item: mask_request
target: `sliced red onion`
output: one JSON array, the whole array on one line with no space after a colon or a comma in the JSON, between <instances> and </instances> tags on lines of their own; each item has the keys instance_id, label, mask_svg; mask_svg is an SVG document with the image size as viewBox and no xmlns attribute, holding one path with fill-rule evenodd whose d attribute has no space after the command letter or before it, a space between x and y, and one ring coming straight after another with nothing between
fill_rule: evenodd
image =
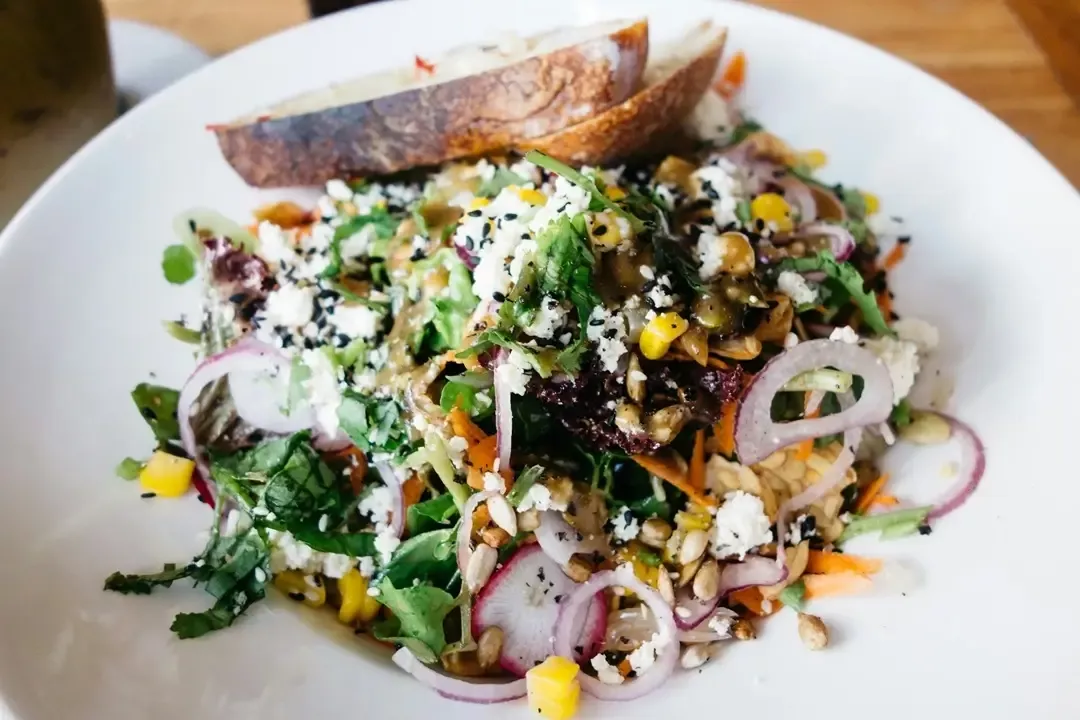
<instances>
[{"instance_id":1,"label":"sliced red onion","mask_svg":"<svg viewBox=\"0 0 1080 720\"><path fill-rule=\"evenodd\" d=\"M393 506L391 511L390 528L399 538L404 534L406 516L403 490L401 480L391 466L385 462L379 462L374 464L386 486L392 494L393 500Z\"/></svg>"},{"instance_id":2,"label":"sliced red onion","mask_svg":"<svg viewBox=\"0 0 1080 720\"><path fill-rule=\"evenodd\" d=\"M709 625L713 619L717 617L733 620L738 619L738 613L726 607L718 607L699 622L695 627L680 631L678 635L679 641L685 643L702 643L719 641L730 638L730 633L719 633ZM769 563L770 567L775 567L774 563Z\"/></svg>"},{"instance_id":3,"label":"sliced red onion","mask_svg":"<svg viewBox=\"0 0 1080 720\"><path fill-rule=\"evenodd\" d=\"M512 434L513 425L511 407L511 392L508 381L504 373L500 372L500 365L508 361L506 351L501 348L495 356L493 369L494 381L495 407L497 443L499 466L498 471L503 472L510 470Z\"/></svg>"},{"instance_id":4,"label":"sliced red onion","mask_svg":"<svg viewBox=\"0 0 1080 720\"><path fill-rule=\"evenodd\" d=\"M852 344L824 339L803 342L777 355L756 375L745 393L737 414L735 438L739 461L746 466L756 464L777 450L801 441L825 436L885 421L891 412L893 392L889 374L885 364L871 352ZM771 411L774 397L788 381L800 373L830 366L862 377L865 383L862 397L850 408L829 416L781 423L772 420Z\"/></svg>"},{"instance_id":5,"label":"sliced red onion","mask_svg":"<svg viewBox=\"0 0 1080 720\"><path fill-rule=\"evenodd\" d=\"M561 566L565 566L575 553L590 554L596 552L606 555L610 550L605 536L599 535L587 538L569 524L559 512L549 510L540 513L539 527L534 531L540 546L546 554Z\"/></svg>"},{"instance_id":6,"label":"sliced red onion","mask_svg":"<svg viewBox=\"0 0 1080 720\"><path fill-rule=\"evenodd\" d=\"M721 572L719 596L723 596L744 588L773 585L783 581L787 575L787 571L768 558L752 555L739 562L726 564Z\"/></svg>"},{"instance_id":7,"label":"sliced red onion","mask_svg":"<svg viewBox=\"0 0 1080 720\"><path fill-rule=\"evenodd\" d=\"M566 603L578 585L563 573L559 565L545 554L538 545L526 545L516 551L491 578L478 595L472 615L472 634L478 638L486 628L493 626L501 628L504 634L500 663L504 670L523 678L527 671L550 656L553 651L552 638L562 603ZM606 611L603 593L597 592L585 613L578 613L574 628L574 658L592 657L602 645L606 628Z\"/></svg>"},{"instance_id":8,"label":"sliced red onion","mask_svg":"<svg viewBox=\"0 0 1080 720\"><path fill-rule=\"evenodd\" d=\"M815 236L828 237L831 244L831 251L838 261L844 261L849 257L856 247L856 242L851 232L841 225L821 222L803 226L799 228L799 234L803 236Z\"/></svg>"},{"instance_id":9,"label":"sliced red onion","mask_svg":"<svg viewBox=\"0 0 1080 720\"><path fill-rule=\"evenodd\" d=\"M584 611L585 606L590 605L597 594L610 587L621 587L631 591L652 611L662 646L657 654L655 662L647 671L635 678L616 685L606 684L584 673L578 676L583 689L598 699L612 701L625 701L644 696L666 682L677 664L680 648L677 638L678 629L671 609L656 590L637 579L631 565L623 565L615 570L596 573L586 582L578 587L563 604L555 628L555 654L565 657L573 657L576 628L576 617Z\"/></svg>"},{"instance_id":10,"label":"sliced red onion","mask_svg":"<svg viewBox=\"0 0 1080 720\"><path fill-rule=\"evenodd\" d=\"M939 518L944 516L961 506L977 488L984 474L986 462L984 445L972 428L962 421L947 415L940 415L949 423L953 435L961 444L961 466L958 474L959 480L934 507L927 516L928 520Z\"/></svg>"},{"instance_id":11,"label":"sliced red onion","mask_svg":"<svg viewBox=\"0 0 1080 720\"><path fill-rule=\"evenodd\" d=\"M786 533L786 519L790 514L819 501L842 482L848 470L854 462L855 457L852 449L845 444L835 462L821 476L816 482L780 506L777 516L777 552L776 565L782 569L786 563L786 555L784 548ZM845 441L850 440L849 436L845 433Z\"/></svg>"},{"instance_id":12,"label":"sliced red onion","mask_svg":"<svg viewBox=\"0 0 1080 720\"><path fill-rule=\"evenodd\" d=\"M262 343L257 344L265 346L259 352L263 353L258 363L252 362L251 368L238 367L229 372L229 391L238 415L250 425L271 433L290 434L311 427L314 422L313 412L308 404L304 402L286 412L289 399L289 378L291 371L291 362L287 357Z\"/></svg>"},{"instance_id":13,"label":"sliced red onion","mask_svg":"<svg viewBox=\"0 0 1080 720\"><path fill-rule=\"evenodd\" d=\"M521 698L528 693L525 679L519 679L507 682L467 680L458 677L446 675L420 662L412 652L403 646L392 655L393 662L424 684L435 690L441 695L449 699L480 704L489 704L505 702Z\"/></svg>"},{"instance_id":14,"label":"sliced red onion","mask_svg":"<svg viewBox=\"0 0 1080 720\"><path fill-rule=\"evenodd\" d=\"M676 593L676 600L673 613L675 623L680 630L688 630L700 624L703 620L711 615L719 603L723 593L718 592L711 601L704 601L694 596L692 590L689 586L685 586ZM662 566L660 572L667 572Z\"/></svg>"},{"instance_id":15,"label":"sliced red onion","mask_svg":"<svg viewBox=\"0 0 1080 720\"><path fill-rule=\"evenodd\" d=\"M817 205L812 193L805 183L798 178L789 174L777 180L776 184L780 186L787 201L799 212L799 223L813 223L817 218Z\"/></svg>"},{"instance_id":16,"label":"sliced red onion","mask_svg":"<svg viewBox=\"0 0 1080 720\"><path fill-rule=\"evenodd\" d=\"M457 535L456 554L458 568L464 578L467 566L472 553L471 537L473 528L473 522L472 517L479 504L486 501L489 497L499 494L495 491L485 490L471 495L465 503L461 511L461 520Z\"/></svg>"}]
</instances>

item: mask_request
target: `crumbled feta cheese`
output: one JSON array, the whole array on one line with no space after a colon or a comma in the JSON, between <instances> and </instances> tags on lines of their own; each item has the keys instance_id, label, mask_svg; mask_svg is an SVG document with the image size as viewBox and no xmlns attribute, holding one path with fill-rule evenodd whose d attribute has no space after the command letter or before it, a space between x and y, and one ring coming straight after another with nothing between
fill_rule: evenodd
<instances>
[{"instance_id":1,"label":"crumbled feta cheese","mask_svg":"<svg viewBox=\"0 0 1080 720\"><path fill-rule=\"evenodd\" d=\"M792 271L785 270L780 273L777 279L777 287L779 291L790 298L798 306L813 304L817 300L818 294L816 289L812 288L802 275Z\"/></svg>"},{"instance_id":2,"label":"crumbled feta cheese","mask_svg":"<svg viewBox=\"0 0 1080 720\"><path fill-rule=\"evenodd\" d=\"M833 329L828 339L835 341L851 344L857 344L860 339L857 333L849 326L844 326Z\"/></svg>"},{"instance_id":3,"label":"crumbled feta cheese","mask_svg":"<svg viewBox=\"0 0 1080 720\"><path fill-rule=\"evenodd\" d=\"M334 553L322 553L314 550L306 544L298 540L288 532L271 529L266 532L270 545L270 574L277 574L286 570L298 570L308 576L319 574L338 579L342 577L356 564L357 560L347 555ZM371 562L369 558L361 558L361 564L365 560Z\"/></svg>"},{"instance_id":4,"label":"crumbled feta cheese","mask_svg":"<svg viewBox=\"0 0 1080 720\"><path fill-rule=\"evenodd\" d=\"M464 455L468 447L468 442L465 437L453 436L445 443L448 455L451 462L456 469L464 469Z\"/></svg>"},{"instance_id":5,"label":"crumbled feta cheese","mask_svg":"<svg viewBox=\"0 0 1080 720\"><path fill-rule=\"evenodd\" d=\"M496 381L504 383L509 387L511 394L524 395L530 378L532 366L527 356L522 351L515 349L510 352L505 361L499 364L494 370Z\"/></svg>"},{"instance_id":6,"label":"crumbled feta cheese","mask_svg":"<svg viewBox=\"0 0 1080 720\"><path fill-rule=\"evenodd\" d=\"M534 337L546 339L552 338L565 321L568 313L554 297L544 297L541 301L535 317L529 325L524 328L524 332Z\"/></svg>"},{"instance_id":7,"label":"crumbled feta cheese","mask_svg":"<svg viewBox=\"0 0 1080 720\"><path fill-rule=\"evenodd\" d=\"M616 667L610 664L603 653L599 653L590 660L591 667L597 672L597 679L602 683L612 685L617 685L624 682L624 678Z\"/></svg>"},{"instance_id":8,"label":"crumbled feta cheese","mask_svg":"<svg viewBox=\"0 0 1080 720\"><path fill-rule=\"evenodd\" d=\"M502 494L506 494L506 485L505 478L495 472L486 472L483 477L483 489L486 491L493 491Z\"/></svg>"},{"instance_id":9,"label":"crumbled feta cheese","mask_svg":"<svg viewBox=\"0 0 1080 720\"><path fill-rule=\"evenodd\" d=\"M523 158L509 166L508 170L529 183L536 185L540 183L542 178L539 167Z\"/></svg>"},{"instance_id":10,"label":"crumbled feta cheese","mask_svg":"<svg viewBox=\"0 0 1080 720\"><path fill-rule=\"evenodd\" d=\"M332 179L326 183L326 192L328 196L335 200L342 202L352 201L354 194L350 187L343 181L339 179Z\"/></svg>"},{"instance_id":11,"label":"crumbled feta cheese","mask_svg":"<svg viewBox=\"0 0 1080 720\"><path fill-rule=\"evenodd\" d=\"M377 525L385 525L389 523L394 507L394 498L393 491L387 486L377 486L372 488L357 506L357 512L362 515L367 516Z\"/></svg>"},{"instance_id":12,"label":"crumbled feta cheese","mask_svg":"<svg viewBox=\"0 0 1080 720\"><path fill-rule=\"evenodd\" d=\"M295 249L289 241L284 230L275 224L268 221L262 221L258 227L258 238L259 242L258 253L262 258L272 265L277 265L283 262L293 262L297 259Z\"/></svg>"},{"instance_id":13,"label":"crumbled feta cheese","mask_svg":"<svg viewBox=\"0 0 1080 720\"><path fill-rule=\"evenodd\" d=\"M342 401L340 383L345 375L335 364L327 352L321 349L305 350L301 353L301 359L310 371L308 378L302 382L302 387L306 394L309 403L315 413L316 424L326 435L331 437L337 434L339 428L338 411Z\"/></svg>"},{"instance_id":14,"label":"crumbled feta cheese","mask_svg":"<svg viewBox=\"0 0 1080 720\"><path fill-rule=\"evenodd\" d=\"M671 640L665 637L660 633L654 633L650 639L642 644L628 655L627 659L633 669L639 676L648 670L655 662L658 655Z\"/></svg>"},{"instance_id":15,"label":"crumbled feta cheese","mask_svg":"<svg viewBox=\"0 0 1080 720\"><path fill-rule=\"evenodd\" d=\"M763 544L771 542L773 538L770 521L764 510L764 504L760 498L740 490L726 493L724 502L718 509L714 518L714 532L712 540L712 550L716 557L721 558L736 556L742 561L749 551Z\"/></svg>"},{"instance_id":16,"label":"crumbled feta cheese","mask_svg":"<svg viewBox=\"0 0 1080 720\"><path fill-rule=\"evenodd\" d=\"M393 553L401 543L400 539L388 526L376 534L374 545L376 552L378 552L382 564L385 565L389 563L392 558Z\"/></svg>"},{"instance_id":17,"label":"crumbled feta cheese","mask_svg":"<svg viewBox=\"0 0 1080 720\"><path fill-rule=\"evenodd\" d=\"M691 176L699 185L697 197L713 200L712 208L714 223L718 228L738 221L736 214L738 203L744 194L743 184L738 175L738 168L726 158L720 157L711 164L699 168Z\"/></svg>"},{"instance_id":18,"label":"crumbled feta cheese","mask_svg":"<svg viewBox=\"0 0 1080 720\"><path fill-rule=\"evenodd\" d=\"M548 199L546 203L535 215L529 225L529 229L536 233L543 231L553 221L561 215L565 215L571 218L587 211L591 200L589 192L560 176L555 179L554 191Z\"/></svg>"},{"instance_id":19,"label":"crumbled feta cheese","mask_svg":"<svg viewBox=\"0 0 1080 720\"><path fill-rule=\"evenodd\" d=\"M272 325L293 328L301 327L311 319L314 305L314 287L302 287L292 284L286 284L271 292L267 297L265 305L266 320Z\"/></svg>"},{"instance_id":20,"label":"crumbled feta cheese","mask_svg":"<svg viewBox=\"0 0 1080 720\"><path fill-rule=\"evenodd\" d=\"M867 218L866 223L867 227L877 238L881 239L894 238L900 236L903 232L903 222L900 218L888 216L880 213L877 213Z\"/></svg>"},{"instance_id":21,"label":"crumbled feta cheese","mask_svg":"<svg viewBox=\"0 0 1080 720\"><path fill-rule=\"evenodd\" d=\"M328 320L338 331L352 338L371 338L378 334L383 316L377 311L365 305L337 305L328 316Z\"/></svg>"},{"instance_id":22,"label":"crumbled feta cheese","mask_svg":"<svg viewBox=\"0 0 1080 720\"><path fill-rule=\"evenodd\" d=\"M887 367L893 387L893 403L897 404L906 397L911 390L920 367L916 343L884 336L879 338L864 341L864 346L876 355Z\"/></svg>"},{"instance_id":23,"label":"crumbled feta cheese","mask_svg":"<svg viewBox=\"0 0 1080 720\"><path fill-rule=\"evenodd\" d=\"M356 560L348 555L332 553L326 553L323 557L323 574L331 578L339 579L345 576L345 574L355 566Z\"/></svg>"},{"instance_id":24,"label":"crumbled feta cheese","mask_svg":"<svg viewBox=\"0 0 1080 720\"><path fill-rule=\"evenodd\" d=\"M361 557L358 561L357 569L364 578L369 578L375 574L375 564L372 558L368 557Z\"/></svg>"},{"instance_id":25,"label":"crumbled feta cheese","mask_svg":"<svg viewBox=\"0 0 1080 720\"><path fill-rule=\"evenodd\" d=\"M344 239L340 244L339 249L341 256L344 260L354 260L368 255L373 241L377 239L377 233L374 224L368 224L363 226L360 230Z\"/></svg>"},{"instance_id":26,"label":"crumbled feta cheese","mask_svg":"<svg viewBox=\"0 0 1080 720\"><path fill-rule=\"evenodd\" d=\"M332 243L335 232L334 228L325 223L317 223L312 226L311 231L305 235L302 241L302 248L309 253L326 253L329 249Z\"/></svg>"},{"instance_id":27,"label":"crumbled feta cheese","mask_svg":"<svg viewBox=\"0 0 1080 720\"><path fill-rule=\"evenodd\" d=\"M658 309L666 308L674 305L677 296L671 292L672 286L670 275L661 275L655 279L654 283L646 296L649 302L653 308Z\"/></svg>"},{"instance_id":28,"label":"crumbled feta cheese","mask_svg":"<svg viewBox=\"0 0 1080 720\"><path fill-rule=\"evenodd\" d=\"M893 322L893 328L900 339L915 344L920 353L927 353L937 348L940 340L939 330L931 324L918 318L910 317L905 317Z\"/></svg>"},{"instance_id":29,"label":"crumbled feta cheese","mask_svg":"<svg viewBox=\"0 0 1080 720\"><path fill-rule=\"evenodd\" d=\"M526 258L535 248L535 243L531 243L530 222L538 211L535 207L523 201L517 193L509 188L505 188L486 206L468 211L455 232L454 243L469 253L480 258L473 272L473 293L482 300L496 299L501 302L514 280L519 274Z\"/></svg>"},{"instance_id":30,"label":"crumbled feta cheese","mask_svg":"<svg viewBox=\"0 0 1080 720\"><path fill-rule=\"evenodd\" d=\"M612 314L598 304L590 315L587 328L587 338L597 344L597 353L605 370L609 372L614 372L618 369L619 361L628 350L625 342L627 335L625 318L620 314Z\"/></svg>"},{"instance_id":31,"label":"crumbled feta cheese","mask_svg":"<svg viewBox=\"0 0 1080 720\"><path fill-rule=\"evenodd\" d=\"M722 144L730 135L739 122L738 114L726 100L716 92L706 92L684 122L684 126L693 137Z\"/></svg>"},{"instance_id":32,"label":"crumbled feta cheese","mask_svg":"<svg viewBox=\"0 0 1080 720\"><path fill-rule=\"evenodd\" d=\"M710 228L706 228L699 236L696 247L697 256L700 263L699 274L702 279L709 280L720 273L726 254L726 244L720 241L719 236Z\"/></svg>"},{"instance_id":33,"label":"crumbled feta cheese","mask_svg":"<svg viewBox=\"0 0 1080 720\"><path fill-rule=\"evenodd\" d=\"M610 521L612 524L615 537L624 542L628 542L636 538L640 530L640 524L628 507L624 506L615 511Z\"/></svg>"},{"instance_id":34,"label":"crumbled feta cheese","mask_svg":"<svg viewBox=\"0 0 1080 720\"><path fill-rule=\"evenodd\" d=\"M320 217L327 219L335 219L338 214L338 211L334 201L329 195L322 195L317 202L317 207Z\"/></svg>"},{"instance_id":35,"label":"crumbled feta cheese","mask_svg":"<svg viewBox=\"0 0 1080 720\"><path fill-rule=\"evenodd\" d=\"M718 613L712 616L707 623L707 627L715 632L722 639L730 637L731 633L731 629L734 621L733 617Z\"/></svg>"},{"instance_id":36,"label":"crumbled feta cheese","mask_svg":"<svg viewBox=\"0 0 1080 720\"><path fill-rule=\"evenodd\" d=\"M664 184L658 183L654 190L655 197L669 210L674 210L677 205L675 195L671 188Z\"/></svg>"}]
</instances>

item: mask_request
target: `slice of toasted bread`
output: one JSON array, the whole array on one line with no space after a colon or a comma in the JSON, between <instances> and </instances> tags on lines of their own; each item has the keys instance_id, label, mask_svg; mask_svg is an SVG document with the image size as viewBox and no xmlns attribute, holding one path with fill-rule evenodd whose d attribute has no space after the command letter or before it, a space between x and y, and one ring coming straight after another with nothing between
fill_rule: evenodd
<instances>
[{"instance_id":1,"label":"slice of toasted bread","mask_svg":"<svg viewBox=\"0 0 1080 720\"><path fill-rule=\"evenodd\" d=\"M589 119L549 135L517 143L520 152L536 149L569 163L599 165L632 156L657 143L657 134L675 128L693 109L707 91L717 70L726 38L726 29L705 21L692 29L682 37L657 50L645 69L645 88L621 104Z\"/></svg>"},{"instance_id":2,"label":"slice of toasted bread","mask_svg":"<svg viewBox=\"0 0 1080 720\"><path fill-rule=\"evenodd\" d=\"M416 67L372 75L353 82L293 98L265 112L214 128L224 157L248 184L259 187L312 185L346 175L381 174L509 148L521 140L546 135L621 103L639 88L648 53L648 26L645 20L608 22L586 27L558 30L493 46L462 48Z\"/></svg>"}]
</instances>

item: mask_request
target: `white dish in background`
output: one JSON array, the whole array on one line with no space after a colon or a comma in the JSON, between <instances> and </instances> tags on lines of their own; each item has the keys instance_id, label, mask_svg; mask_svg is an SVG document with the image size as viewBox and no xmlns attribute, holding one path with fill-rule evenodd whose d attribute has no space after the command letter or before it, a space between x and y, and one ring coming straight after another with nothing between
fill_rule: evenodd
<instances>
[{"instance_id":1,"label":"white dish in background","mask_svg":"<svg viewBox=\"0 0 1080 720\"><path fill-rule=\"evenodd\" d=\"M0 539L7 582L0 596L0 696L20 718L289 718L323 716L482 718L530 717L525 703L483 708L444 701L361 644L312 630L295 609L276 599L226 632L199 641L176 641L167 630L173 612L205 604L201 590L129 597L101 592L102 581L113 569L150 570L169 557L181 561L199 551L208 513L196 500L147 502L112 472L119 458L144 453L151 439L126 394L152 371L161 383L178 385L192 368L190 355L161 329L160 320L196 310L196 290L167 286L158 266L177 211L207 205L239 218L278 193L249 190L230 171L204 127L293 94L509 29L530 32L557 25L649 13L656 39L707 15L731 26L730 46L749 52L747 104L752 114L798 147L827 149L831 162L824 175L879 193L887 213L905 216L916 241L895 280L899 311L929 319L942 329L941 369L956 379L952 408L981 432L990 462L982 487L964 508L939 523L933 535L875 546L873 550L906 557L919 569L923 584L905 595L829 602L814 606L834 630L834 645L814 655L801 648L790 611L770 621L758 641L734 644L700 672L681 673L664 689L626 706L583 700L581 717L766 716L808 720L870 714L877 720L923 717L1077 717L1080 712L1080 616L1073 608L1078 587L1071 558L1080 487L1072 478L1075 413L1080 402L1072 340L1080 251L1069 235L1080 212L1080 195L1024 141L965 98L899 60L820 27L754 7L702 0L512 3L487 0L377 4L297 28L235 53L147 101L92 142L47 183L0 236L0 458ZM921 478L923 492L946 482L927 461L901 468L900 483Z\"/></svg>"},{"instance_id":2,"label":"white dish in background","mask_svg":"<svg viewBox=\"0 0 1080 720\"><path fill-rule=\"evenodd\" d=\"M118 93L125 110L143 100L210 62L210 57L202 50L174 34L156 27L133 21L113 19L109 21L108 30L114 77Z\"/></svg>"}]
</instances>

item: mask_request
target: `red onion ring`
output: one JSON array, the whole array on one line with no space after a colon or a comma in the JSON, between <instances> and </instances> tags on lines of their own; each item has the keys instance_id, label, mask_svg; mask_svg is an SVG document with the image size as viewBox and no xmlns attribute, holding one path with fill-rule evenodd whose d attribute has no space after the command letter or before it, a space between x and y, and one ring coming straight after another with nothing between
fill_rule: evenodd
<instances>
[{"instance_id":1,"label":"red onion ring","mask_svg":"<svg viewBox=\"0 0 1080 720\"><path fill-rule=\"evenodd\" d=\"M779 449L807 439L817 438L885 421L892 410L892 384L886 366L871 352L855 345L826 339L804 341L772 358L755 377L747 389L737 413L735 439L739 461L746 466L756 464ZM771 417L772 401L778 391L797 374L828 366L864 377L863 395L853 406L836 414L823 417L782 423L774 422Z\"/></svg>"},{"instance_id":2,"label":"red onion ring","mask_svg":"<svg viewBox=\"0 0 1080 720\"><path fill-rule=\"evenodd\" d=\"M813 223L817 218L817 205L812 193L805 183L793 175L788 174L777 180L776 184L782 188L784 196L793 207L799 212L799 223Z\"/></svg>"},{"instance_id":3,"label":"red onion ring","mask_svg":"<svg viewBox=\"0 0 1080 720\"><path fill-rule=\"evenodd\" d=\"M485 490L471 495L462 507L461 514L461 522L458 531L456 547L456 557L459 570L464 578L469 560L472 554L471 538L473 527L472 515L481 502L485 502L490 497L499 494L495 491Z\"/></svg>"},{"instance_id":4,"label":"red onion ring","mask_svg":"<svg viewBox=\"0 0 1080 720\"><path fill-rule=\"evenodd\" d=\"M708 625L714 617L720 617L729 618L733 620L738 618L738 613L726 607L719 607L705 617L695 626L689 629L680 631L678 635L679 641L685 643L702 643L719 641L730 638L729 634L722 635ZM774 563L769 563L770 567L775 567Z\"/></svg>"},{"instance_id":5,"label":"red onion ring","mask_svg":"<svg viewBox=\"0 0 1080 720\"><path fill-rule=\"evenodd\" d=\"M742 562L726 564L721 572L719 596L722 596L738 590L750 587L773 585L783 581L787 575L786 569L778 567L771 559L752 555L746 557Z\"/></svg>"},{"instance_id":6,"label":"red onion ring","mask_svg":"<svg viewBox=\"0 0 1080 720\"><path fill-rule=\"evenodd\" d=\"M927 520L943 517L961 506L973 493L980 483L986 467L985 449L981 440L971 427L956 418L938 413L948 422L954 435L961 444L961 468L958 474L960 479L944 496L928 514Z\"/></svg>"},{"instance_id":7,"label":"red onion ring","mask_svg":"<svg viewBox=\"0 0 1080 720\"><path fill-rule=\"evenodd\" d=\"M856 246L856 242L851 232L841 225L821 222L799 227L799 236L815 236L828 237L831 244L831 250L837 261L844 261L851 255Z\"/></svg>"},{"instance_id":8,"label":"red onion ring","mask_svg":"<svg viewBox=\"0 0 1080 720\"><path fill-rule=\"evenodd\" d=\"M527 694L526 679L518 679L507 682L496 682L470 681L444 674L420 662L412 652L403 646L392 655L393 662L418 680L448 699L479 704L489 704L505 702L521 698Z\"/></svg>"},{"instance_id":9,"label":"red onion ring","mask_svg":"<svg viewBox=\"0 0 1080 720\"><path fill-rule=\"evenodd\" d=\"M598 552L606 555L610 550L605 537L601 535L586 538L566 521L559 512L549 510L540 513L539 525L535 531L538 543L548 557L563 566L570 562L571 557L577 553L587 554Z\"/></svg>"},{"instance_id":10,"label":"red onion ring","mask_svg":"<svg viewBox=\"0 0 1080 720\"><path fill-rule=\"evenodd\" d=\"M678 629L671 609L656 590L637 579L631 565L623 565L615 570L596 573L586 582L579 586L563 604L556 624L554 649L556 654L565 657L573 657L574 630L577 624L576 619L586 604L592 602L596 594L609 587L623 587L634 593L648 606L656 620L658 633L664 643L657 654L654 664L640 676L617 685L609 685L583 673L578 676L581 686L586 692L601 700L616 701L625 701L644 696L664 683L670 676L678 661L680 649L677 639Z\"/></svg>"},{"instance_id":11,"label":"red onion ring","mask_svg":"<svg viewBox=\"0 0 1080 720\"><path fill-rule=\"evenodd\" d=\"M391 491L393 498L393 506L391 511L390 528L399 538L404 534L406 514L402 484L396 473L387 462L378 462L375 466L387 488Z\"/></svg>"},{"instance_id":12,"label":"red onion ring","mask_svg":"<svg viewBox=\"0 0 1080 720\"><path fill-rule=\"evenodd\" d=\"M498 472L508 472L510 468L512 433L513 425L511 407L511 392L507 379L499 371L502 364L508 362L506 351L501 349L495 355L493 368L495 404L496 428L499 468Z\"/></svg>"},{"instance_id":13,"label":"red onion ring","mask_svg":"<svg viewBox=\"0 0 1080 720\"><path fill-rule=\"evenodd\" d=\"M703 620L711 615L719 603L724 592L718 592L711 601L704 601L694 596L690 586L685 586L677 591L673 615L676 626L681 630L689 630L700 624ZM659 572L666 572L662 565Z\"/></svg>"}]
</instances>

